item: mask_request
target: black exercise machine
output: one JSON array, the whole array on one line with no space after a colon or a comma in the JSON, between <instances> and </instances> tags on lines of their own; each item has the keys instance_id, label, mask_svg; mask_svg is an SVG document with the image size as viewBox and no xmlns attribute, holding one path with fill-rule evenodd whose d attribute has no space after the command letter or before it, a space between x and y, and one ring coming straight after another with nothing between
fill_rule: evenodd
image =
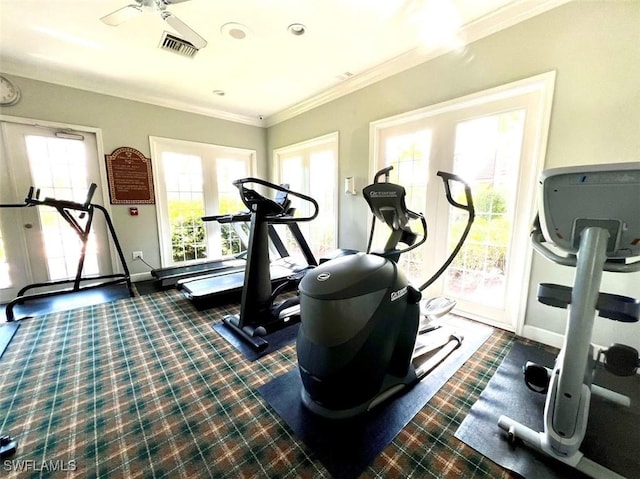
<instances>
[{"instance_id":1,"label":"black exercise machine","mask_svg":"<svg viewBox=\"0 0 640 479\"><path fill-rule=\"evenodd\" d=\"M60 295L115 285L124 285L128 289L130 297L134 296L128 268L112 222L108 213L102 205L90 203L97 188L97 184L93 183L89 187L85 203L80 203L47 197L39 199L40 193L39 189L34 192L34 187L30 187L28 194L23 203L17 204L0 204L0 208L17 208L22 207L45 206L54 208L77 234L81 242L81 250L74 279L50 281L31 284L22 288L14 299L6 305L6 313L7 323L15 320L14 309L16 305L24 304L31 301L40 300ZM102 213L121 264L123 273L84 277L83 273L87 243L93 222L94 214L97 209ZM61 286L71 284L71 288L27 294L30 290L55 286Z\"/></svg>"},{"instance_id":2,"label":"black exercise machine","mask_svg":"<svg viewBox=\"0 0 640 479\"><path fill-rule=\"evenodd\" d=\"M462 179L449 173L437 172L444 183L447 200L452 206L466 211L468 218L467 225L456 246L445 262L431 278L418 288L412 286L396 263L401 255L425 243L427 236L427 224L423 215L409 210L405 203L405 188L389 182L390 166L376 173L373 183L362 191L374 215L367 252L335 259L322 264L304 277L300 284L301 325L297 340L297 358L303 385L301 395L303 404L313 413L332 419L348 418L363 414L395 395L415 385L440 364L461 344L462 338L430 323L421 324L421 292L440 276L458 253L470 230L475 214L470 188ZM383 251L370 253L376 218L392 230ZM458 182L464 186L465 204L460 203L452 197L451 182ZM422 231L417 235L409 226L410 219L419 221ZM456 304L446 299L441 314L448 312ZM407 246L398 250L398 243L403 243ZM384 174L385 182L378 181Z\"/></svg>"},{"instance_id":3,"label":"black exercise machine","mask_svg":"<svg viewBox=\"0 0 640 479\"><path fill-rule=\"evenodd\" d=\"M243 282L240 313L224 317L222 323L241 339L257 351L263 351L269 346L265 335L293 324L299 320L298 297L290 298L280 303L275 302L281 292L296 285L309 269L317 265L310 248L305 254L308 266L295 274L290 274L285 281L272 290L271 273L272 269L269 258L268 230L270 225L286 224L292 232L297 230L296 236L300 245L308 245L297 226L298 222L307 222L313 220L318 215L318 204L313 198L278 185L256 178L249 177L237 180L233 184L238 188L242 200L250 213L250 229L246 268L243 275ZM294 217L288 201L277 202L248 187L248 184L257 185L298 198L311 204L314 212L306 216Z\"/></svg>"},{"instance_id":4,"label":"black exercise machine","mask_svg":"<svg viewBox=\"0 0 640 479\"><path fill-rule=\"evenodd\" d=\"M272 202L271 210L275 213L268 215L273 221L268 220L265 226L269 240L259 239L267 244L266 256L269 261L268 277L273 288L292 285L291 277L317 265L317 261L298 225L299 218L294 218L295 211L288 196L290 192L287 185L280 185L274 200L264 198ZM235 225L249 224L249 233L245 239L242 235L241 239L247 246L247 250L232 260L225 260L220 268L210 273L179 280L177 286L197 309L206 309L216 304L219 297L242 290L245 283L245 274L248 268L249 251L256 248L255 243L251 243L252 218L253 212L247 211L233 214L205 216L203 220ZM296 242L302 255L300 259L291 256L276 229L274 224L284 224ZM242 180L233 184L238 188L243 202L252 201L243 196ZM223 266L230 263L228 267Z\"/></svg>"},{"instance_id":5,"label":"black exercise machine","mask_svg":"<svg viewBox=\"0 0 640 479\"><path fill-rule=\"evenodd\" d=\"M246 250L232 257L219 258L187 265L158 268L152 270L151 274L161 288L176 287L187 292L198 308L207 306L208 300L219 294L223 294L234 290L228 288L230 283L238 284L238 291L243 283L235 278L231 281L228 277L216 284L215 277L235 273L243 274L246 263ZM250 212L244 211L231 214L208 215L201 217L202 221L207 222L215 221L222 225L229 225L238 237L245 248L248 244L248 224L250 220ZM273 253L280 258L288 257L289 253L274 227L269 224L269 238L273 249ZM274 201L284 205L287 201L287 194L279 192ZM200 280L204 281L185 286L189 283Z\"/></svg>"},{"instance_id":6,"label":"black exercise machine","mask_svg":"<svg viewBox=\"0 0 640 479\"><path fill-rule=\"evenodd\" d=\"M18 441L11 437L7 435L0 435L0 461L3 461L14 455L16 453L18 445Z\"/></svg>"}]
</instances>

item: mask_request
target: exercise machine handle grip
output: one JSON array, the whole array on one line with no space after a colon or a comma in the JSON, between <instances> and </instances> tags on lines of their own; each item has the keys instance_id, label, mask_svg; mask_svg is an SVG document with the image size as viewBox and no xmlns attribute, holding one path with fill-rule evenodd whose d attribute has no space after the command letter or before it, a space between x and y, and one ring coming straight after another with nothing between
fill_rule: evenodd
<instances>
[{"instance_id":1,"label":"exercise machine handle grip","mask_svg":"<svg viewBox=\"0 0 640 479\"><path fill-rule=\"evenodd\" d=\"M560 265L573 267L577 267L577 256L572 254L564 256L557 253L546 246L546 241L540 226L539 220L537 217L534 223L534 228L531 234L531 241L533 249L547 259ZM640 259L629 263L616 261L606 260L603 266L603 271L614 272L635 272L640 271Z\"/></svg>"},{"instance_id":2,"label":"exercise machine handle grip","mask_svg":"<svg viewBox=\"0 0 640 479\"><path fill-rule=\"evenodd\" d=\"M91 183L89 187L86 199L84 203L84 207L87 208L91 203L91 201L97 188L97 184L93 183Z\"/></svg>"},{"instance_id":3,"label":"exercise machine handle grip","mask_svg":"<svg viewBox=\"0 0 640 479\"><path fill-rule=\"evenodd\" d=\"M390 165L378 171L374 176L374 184L379 182L379 178L384 175L387 182L388 182L389 178L389 172L395 168L391 165Z\"/></svg>"},{"instance_id":4,"label":"exercise machine handle grip","mask_svg":"<svg viewBox=\"0 0 640 479\"><path fill-rule=\"evenodd\" d=\"M243 194L244 183L253 183L261 185L274 190L286 193L291 196L299 198L312 204L314 210L311 215L300 217L295 217L289 216L280 218L271 216L269 218L269 223L280 223L305 222L313 220L318 216L319 208L317 201L309 196L291 190L283 186L279 185L254 177L249 177L236 180L232 183L241 191L241 198L246 207L250 210L252 209L252 205ZM272 202L277 205L278 204L268 198L262 197L266 200Z\"/></svg>"},{"instance_id":5,"label":"exercise machine handle grip","mask_svg":"<svg viewBox=\"0 0 640 479\"><path fill-rule=\"evenodd\" d=\"M475 218L475 210L470 187L467 182L457 175L448 172L438 171L436 175L441 177L444 183L446 196L449 203L454 207L465 210L468 215L467 223L465 228L456 245L449 256L437 271L424 283L418 289L422 292L440 277L453 261L465 242ZM464 187L467 205L458 202L452 197L450 182L455 181L461 183Z\"/></svg>"},{"instance_id":6,"label":"exercise machine handle grip","mask_svg":"<svg viewBox=\"0 0 640 479\"><path fill-rule=\"evenodd\" d=\"M475 211L471 189L467 182L465 181L459 176L448 172L438 171L436 175L442 178L444 183L446 196L449 203L453 206L460 209L466 210L469 214L471 218L475 218ZM451 192L451 188L450 181L455 181L461 183L464 187L466 200L466 204L462 204L454 199Z\"/></svg>"}]
</instances>

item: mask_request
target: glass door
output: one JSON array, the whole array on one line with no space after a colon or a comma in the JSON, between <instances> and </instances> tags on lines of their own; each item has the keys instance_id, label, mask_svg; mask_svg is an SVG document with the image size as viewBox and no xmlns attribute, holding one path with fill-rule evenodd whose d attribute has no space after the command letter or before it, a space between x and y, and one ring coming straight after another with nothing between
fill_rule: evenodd
<instances>
[{"instance_id":1,"label":"glass door","mask_svg":"<svg viewBox=\"0 0 640 479\"><path fill-rule=\"evenodd\" d=\"M523 254L522 245L514 245L514 231L516 227L516 207L518 198L519 174L523 153L523 141L526 115L524 108L456 122L454 135L453 172L460 175L471 185L476 213L474 224L462 249L444 276L443 291L445 295L456 299L460 308L481 316L488 316L501 321L509 322L509 318L503 316L510 298L519 297L522 285L518 282L510 279L520 277L517 255ZM448 251L452 250L467 222L466 214L451 206L448 216Z\"/></svg>"},{"instance_id":2,"label":"glass door","mask_svg":"<svg viewBox=\"0 0 640 479\"><path fill-rule=\"evenodd\" d=\"M101 184L96 139L93 133L70 134L60 135L60 131L52 128L11 123L2 123L2 168L7 173L2 180L2 203L22 204L31 185L40 190L40 199L47 197L84 203L90 183ZM0 221L2 244L0 255L1 301L8 301L16 294L18 289L28 283L70 279L75 276L81 251L81 241L75 232L58 213L55 208L43 206L25 208L4 208L0 210L2 217ZM103 253L110 251L106 226L99 218L93 224L86 252L83 272L84 276L112 273L111 256ZM102 204L100 192L93 197L92 202Z\"/></svg>"},{"instance_id":3,"label":"glass door","mask_svg":"<svg viewBox=\"0 0 640 479\"><path fill-rule=\"evenodd\" d=\"M372 173L385 166L392 165L391 180L406 187L408 208L425 213L429 230L429 239L426 244L401 258L401 266L415 285L423 284L438 268L453 250L467 223L467 213L449 205L444 195L444 189L436 173L440 170L454 173L462 177L471 187L476 213L475 221L463 248L441 278L427 289L425 296L445 295L457 301L456 312L492 324L514 330L522 323L530 262L529 231L535 215L535 185L542 162L550 109L553 75L549 74L412 112L372 124L372 137L375 146ZM461 188L459 201L463 203L464 193Z\"/></svg>"}]
</instances>

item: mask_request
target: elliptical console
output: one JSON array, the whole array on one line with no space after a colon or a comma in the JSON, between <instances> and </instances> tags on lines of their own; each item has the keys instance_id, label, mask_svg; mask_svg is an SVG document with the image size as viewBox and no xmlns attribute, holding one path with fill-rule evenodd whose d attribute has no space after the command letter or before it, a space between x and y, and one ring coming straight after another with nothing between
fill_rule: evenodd
<instances>
[{"instance_id":1,"label":"elliptical console","mask_svg":"<svg viewBox=\"0 0 640 479\"><path fill-rule=\"evenodd\" d=\"M375 174L375 182L363 191L377 219L385 222L393 230L383 251L376 253L360 253L326 262L305 277L300 284L301 325L297 340L298 363L303 385L301 393L303 402L308 409L321 416L338 419L361 415L391 397L415 384L450 354L462 342L459 337L445 337L440 350L424 364L416 365L416 341L419 333L421 292L446 268L442 268L420 288L413 287L396 263L401 254L424 243L427 235L426 222L422 214L406 209L404 187L386 182L378 182L379 176L388 175L389 167ZM451 204L468 212L469 221L457 247L445 263L449 264L466 238L474 217L473 204L469 187L457 176L440 172ZM449 181L460 181L465 185L466 205L455 202L451 196ZM410 219L419 220L422 226L422 235L415 234L408 225ZM396 249L399 242L408 245L403 250Z\"/></svg>"}]
</instances>

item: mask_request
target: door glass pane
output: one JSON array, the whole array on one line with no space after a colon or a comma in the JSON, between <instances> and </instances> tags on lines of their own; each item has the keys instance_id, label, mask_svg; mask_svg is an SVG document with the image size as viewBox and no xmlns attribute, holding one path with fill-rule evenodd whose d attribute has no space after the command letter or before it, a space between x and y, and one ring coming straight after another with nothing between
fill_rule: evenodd
<instances>
[{"instance_id":1,"label":"door glass pane","mask_svg":"<svg viewBox=\"0 0 640 479\"><path fill-rule=\"evenodd\" d=\"M398 184L404 187L406 191L406 204L408 208L416 212L425 214L425 207L427 199L427 189L429 173L429 159L432 141L432 132L428 130L420 130L415 132L389 137L385 143L385 166L393 166L394 168L390 173L390 182ZM425 253L423 248L418 248L402 255L399 262L400 267L407 275L410 280L416 282L424 276ZM387 226L378 222L375 233L372 250L381 249L389 236L390 231ZM414 232L421 232L422 228L419 222L412 222L410 226ZM405 248L405 244L398 244L399 249ZM373 177L368 180L373 181Z\"/></svg>"},{"instance_id":2,"label":"door glass pane","mask_svg":"<svg viewBox=\"0 0 640 479\"><path fill-rule=\"evenodd\" d=\"M204 202L202 163L200 156L168 152L163 152L162 159L164 168L173 261L177 263L207 258L206 232L204 223L201 218L205 213Z\"/></svg>"},{"instance_id":3,"label":"door glass pane","mask_svg":"<svg viewBox=\"0 0 640 479\"><path fill-rule=\"evenodd\" d=\"M304 171L302 157L298 156L293 157L285 157L281 159L280 168L280 184L288 184L290 189L300 192L303 191L305 174Z\"/></svg>"},{"instance_id":4,"label":"door glass pane","mask_svg":"<svg viewBox=\"0 0 640 479\"><path fill-rule=\"evenodd\" d=\"M464 298L471 301L501 309L505 303L506 274L513 223L517 181L524 127L525 110L518 110L479 118L458 123L456 127L454 165L454 171L470 183L473 193L476 218L465 245L445 275L445 294ZM467 214L451 207L449 219L449 251L453 248L466 224Z\"/></svg>"},{"instance_id":5,"label":"door glass pane","mask_svg":"<svg viewBox=\"0 0 640 479\"><path fill-rule=\"evenodd\" d=\"M290 157L282 157L280 161L280 179L278 183L288 185L289 189L298 192L305 192L304 186L306 174L304 170L304 164L302 156L294 156ZM293 236L288 229L283 225L276 225L275 228L285 245L290 255L294 256L299 254L299 248ZM301 209L306 207L301 200L292 197L291 199L296 203L291 206L296 207L298 216L307 212ZM299 223L300 228L313 250L311 239L309 235L309 227L304 223Z\"/></svg>"},{"instance_id":6,"label":"door glass pane","mask_svg":"<svg viewBox=\"0 0 640 479\"><path fill-rule=\"evenodd\" d=\"M274 158L277 158L279 183L288 184L291 190L302 193L313 198L318 204L318 216L310 222L299 222L298 225L313 254L318 258L325 257L335 249L337 244L337 189L338 137L336 133L324 136L286 147L286 151L274 151ZM312 203L292 197L292 206L296 209L295 216L308 217L313 211ZM301 253L291 234L283 228L277 228L292 256Z\"/></svg>"},{"instance_id":7,"label":"door glass pane","mask_svg":"<svg viewBox=\"0 0 640 479\"><path fill-rule=\"evenodd\" d=\"M319 214L313 221L299 224L303 232L310 243L313 251L317 258L325 256L335 248L335 214L336 210L335 197L336 167L333 152L329 150L312 153L309 158L309 195L319 203ZM303 211L305 215L312 214L312 205L305 201Z\"/></svg>"},{"instance_id":8,"label":"door glass pane","mask_svg":"<svg viewBox=\"0 0 640 479\"><path fill-rule=\"evenodd\" d=\"M229 159L222 158L217 160L216 165L216 170L218 193L218 208L219 214L232 214L247 210L240 197L238 189L233 185L233 181L247 176L247 162L243 160ZM240 238L248 238L248 225L245 223L226 223L220 224L221 238L221 255L224 256L238 254L246 250L246 243ZM240 236L238 232L242 233Z\"/></svg>"},{"instance_id":9,"label":"door glass pane","mask_svg":"<svg viewBox=\"0 0 640 479\"><path fill-rule=\"evenodd\" d=\"M40 198L47 197L83 203L85 202L89 185L86 158L87 154L84 142L76 140L27 135L25 141L34 185L40 189ZM80 258L82 243L77 233L61 216L53 207L38 207L43 242L46 254L49 280L67 279L75 276ZM87 275L94 275L99 273L96 232L92 231L88 239L83 272ZM74 215L80 224L84 225L85 218Z\"/></svg>"}]
</instances>

